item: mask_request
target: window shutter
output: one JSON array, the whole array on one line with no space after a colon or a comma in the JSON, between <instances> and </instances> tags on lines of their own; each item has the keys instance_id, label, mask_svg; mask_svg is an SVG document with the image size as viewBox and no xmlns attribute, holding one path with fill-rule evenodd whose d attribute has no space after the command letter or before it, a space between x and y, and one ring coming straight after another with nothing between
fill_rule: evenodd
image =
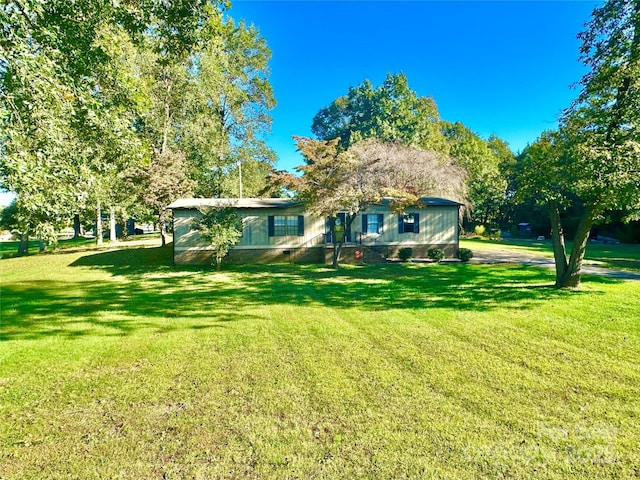
<instances>
[{"instance_id":1,"label":"window shutter","mask_svg":"<svg viewBox=\"0 0 640 480\"><path fill-rule=\"evenodd\" d=\"M268 235L269 237L273 237L274 235L274 216L268 216Z\"/></svg>"},{"instance_id":2,"label":"window shutter","mask_svg":"<svg viewBox=\"0 0 640 480\"><path fill-rule=\"evenodd\" d=\"M420 217L418 213L414 213L416 214L413 214L414 220L414 233L419 233L419 219Z\"/></svg>"},{"instance_id":3,"label":"window shutter","mask_svg":"<svg viewBox=\"0 0 640 480\"><path fill-rule=\"evenodd\" d=\"M304 236L304 217L303 215L299 215L298 218L298 236Z\"/></svg>"},{"instance_id":4,"label":"window shutter","mask_svg":"<svg viewBox=\"0 0 640 480\"><path fill-rule=\"evenodd\" d=\"M383 233L384 229L384 214L378 214L378 233Z\"/></svg>"},{"instance_id":5,"label":"window shutter","mask_svg":"<svg viewBox=\"0 0 640 480\"><path fill-rule=\"evenodd\" d=\"M362 234L366 234L368 233L367 224L367 214L362 214Z\"/></svg>"},{"instance_id":6,"label":"window shutter","mask_svg":"<svg viewBox=\"0 0 640 480\"><path fill-rule=\"evenodd\" d=\"M399 215L398 218L398 233L400 234L404 233L404 217L403 215Z\"/></svg>"}]
</instances>

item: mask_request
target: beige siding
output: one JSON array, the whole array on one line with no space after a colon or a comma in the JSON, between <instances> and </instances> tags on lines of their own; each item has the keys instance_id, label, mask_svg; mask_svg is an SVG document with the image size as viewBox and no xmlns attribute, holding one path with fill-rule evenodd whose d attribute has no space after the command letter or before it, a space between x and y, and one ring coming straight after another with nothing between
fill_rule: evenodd
<instances>
[{"instance_id":1,"label":"beige siding","mask_svg":"<svg viewBox=\"0 0 640 480\"><path fill-rule=\"evenodd\" d=\"M303 214L304 220L304 236L292 235L268 237L268 216L273 215L298 216L302 214L299 209L262 209L242 210L238 212L243 220L243 235L238 245L233 249L254 248L269 248L273 247L286 248L308 247L324 243L324 220L312 217L307 214ZM175 210L174 215L174 247L177 252L195 249L203 249L207 248L198 231L193 228L194 221L202 215L196 210Z\"/></svg>"},{"instance_id":2,"label":"beige siding","mask_svg":"<svg viewBox=\"0 0 640 480\"><path fill-rule=\"evenodd\" d=\"M424 229L427 241L424 243L452 244L458 242L458 213L457 208L438 208L434 207L425 211L425 215L424 223L421 218L421 228L424 224Z\"/></svg>"},{"instance_id":3,"label":"beige siding","mask_svg":"<svg viewBox=\"0 0 640 480\"><path fill-rule=\"evenodd\" d=\"M192 227L194 221L201 216L197 211L190 211L176 210L174 213L174 248L177 250L181 250L201 246L202 240L197 230Z\"/></svg>"},{"instance_id":4,"label":"beige siding","mask_svg":"<svg viewBox=\"0 0 640 480\"><path fill-rule=\"evenodd\" d=\"M238 246L265 245L268 241L268 235L266 223L261 215L250 215L242 216L243 220L243 236Z\"/></svg>"},{"instance_id":5,"label":"beige siding","mask_svg":"<svg viewBox=\"0 0 640 480\"><path fill-rule=\"evenodd\" d=\"M434 207L423 209L408 209L405 213L419 213L419 233L398 233L398 214L390 212L382 207L371 207L364 213L369 214L384 214L384 220L383 231L379 234L362 234L362 214L358 215L352 225L352 237L357 243L362 236L362 244L377 245L381 244L390 245L403 245L428 244L451 245L458 243L458 207Z\"/></svg>"}]
</instances>

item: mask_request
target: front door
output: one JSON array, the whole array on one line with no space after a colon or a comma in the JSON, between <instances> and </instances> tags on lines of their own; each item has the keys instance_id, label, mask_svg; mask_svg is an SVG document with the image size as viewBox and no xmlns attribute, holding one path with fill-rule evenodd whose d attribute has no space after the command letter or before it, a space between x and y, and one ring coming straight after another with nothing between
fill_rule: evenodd
<instances>
[{"instance_id":1,"label":"front door","mask_svg":"<svg viewBox=\"0 0 640 480\"><path fill-rule=\"evenodd\" d=\"M326 222L326 226L327 234L326 232L327 243L334 243L334 236L333 232L334 224L333 219L327 218ZM350 226L345 231L345 243L352 243L352 234ZM346 224L347 214L345 213L339 213L336 218L340 220L341 225L346 227L347 223Z\"/></svg>"}]
</instances>

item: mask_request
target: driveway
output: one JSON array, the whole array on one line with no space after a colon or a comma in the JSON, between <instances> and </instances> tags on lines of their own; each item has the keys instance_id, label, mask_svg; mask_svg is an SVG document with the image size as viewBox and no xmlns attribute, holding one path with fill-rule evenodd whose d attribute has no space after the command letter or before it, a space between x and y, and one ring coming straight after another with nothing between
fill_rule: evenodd
<instances>
[{"instance_id":1,"label":"driveway","mask_svg":"<svg viewBox=\"0 0 640 480\"><path fill-rule=\"evenodd\" d=\"M550 268L555 268L554 259L521 252L502 250L486 250L474 251L474 256L470 263L489 264L495 264L499 263L506 264L518 264ZM582 264L582 273L597 275L624 280L633 280L640 281L640 273L616 270Z\"/></svg>"}]
</instances>

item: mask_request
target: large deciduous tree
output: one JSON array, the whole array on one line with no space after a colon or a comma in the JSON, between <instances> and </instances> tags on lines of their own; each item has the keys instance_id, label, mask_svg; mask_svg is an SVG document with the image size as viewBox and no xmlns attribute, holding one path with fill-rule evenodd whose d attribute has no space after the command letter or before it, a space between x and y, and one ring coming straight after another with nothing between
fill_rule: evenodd
<instances>
[{"instance_id":1,"label":"large deciduous tree","mask_svg":"<svg viewBox=\"0 0 640 480\"><path fill-rule=\"evenodd\" d=\"M363 139L376 138L384 142L397 142L435 152L448 153L448 144L440 129L440 116L433 97L422 97L409 87L407 77L401 74L388 74L382 85L375 88L370 81L366 80L357 87L350 87L347 95L338 98L318 112L312 122L312 132L321 140L330 140L338 138L341 148L345 149Z\"/></svg>"},{"instance_id":2,"label":"large deciduous tree","mask_svg":"<svg viewBox=\"0 0 640 480\"><path fill-rule=\"evenodd\" d=\"M586 30L580 34L582 61L590 69L580 82L581 90L576 100L563 114L559 132L546 134L522 154L520 169L521 190L548 202L556 267L556 287L577 287L581 278L581 268L591 228L595 219L612 210L625 210L630 218L640 214L640 0L611 0L595 9ZM582 209L582 213L571 252L567 256L561 215L563 208L572 203Z\"/></svg>"},{"instance_id":3,"label":"large deciduous tree","mask_svg":"<svg viewBox=\"0 0 640 480\"><path fill-rule=\"evenodd\" d=\"M305 202L309 211L317 215L329 218L331 225L335 225L335 220L339 213L345 213L345 230L349 229L357 214L386 196L394 198L399 212L407 205L414 204L424 195L439 195L464 202L466 197L465 188L465 171L454 165L447 156L397 144L383 143L375 139L368 139L353 145L346 150L339 149L339 140L320 141L302 137L296 137L298 147L306 163L298 168L302 177L291 177L289 187L297 192L298 198ZM334 241L333 267L337 269L344 241Z\"/></svg>"},{"instance_id":4,"label":"large deciduous tree","mask_svg":"<svg viewBox=\"0 0 640 480\"><path fill-rule=\"evenodd\" d=\"M224 13L229 2L204 0L130 0L122 3L109 0L46 1L22 0L1 3L0 54L0 178L2 188L16 192L24 228L48 232L64 224L74 212L85 211L91 204L98 215L98 231L102 209L126 211L133 202L134 193L150 202L159 216L164 211L157 202L190 191L194 184L184 175L175 176L176 165L201 184L198 193L211 193L210 176L199 173L215 171L216 193L229 195L239 183L240 165L245 166L245 184L250 195L262 188L275 156L262 139L270 124L269 110L276 104L267 77L270 52L255 28L236 23ZM136 184L131 181L146 170L146 179ZM140 185L156 185L143 195ZM179 178L186 184L175 184Z\"/></svg>"},{"instance_id":5,"label":"large deciduous tree","mask_svg":"<svg viewBox=\"0 0 640 480\"><path fill-rule=\"evenodd\" d=\"M134 3L124 8L113 2L102 0L82 0L77 2L24 0L2 3L3 14L0 69L0 91L2 95L0 174L3 187L17 193L17 204L26 223L33 229L51 232L69 217L76 208L78 198L105 201L115 177L112 173L123 171L123 161L140 157L141 145L132 129L136 106L136 74L131 68L133 45L124 24L136 24L137 12Z\"/></svg>"},{"instance_id":6,"label":"large deciduous tree","mask_svg":"<svg viewBox=\"0 0 640 480\"><path fill-rule=\"evenodd\" d=\"M210 38L195 55L195 67L190 79L192 109L185 120L181 145L197 167L198 194L215 197L230 196L238 197L254 195L263 188L266 175L276 159L275 153L265 143L264 136L271 128L270 112L276 104L271 85L268 80L271 53L264 39L253 25L248 26L243 22L236 23L228 17L224 22L209 23Z\"/></svg>"},{"instance_id":7,"label":"large deciduous tree","mask_svg":"<svg viewBox=\"0 0 640 480\"><path fill-rule=\"evenodd\" d=\"M266 43L255 27L235 22L219 9L209 8L204 11L196 27L198 31L190 50L183 52L169 52L162 48L162 40L154 29L145 36L144 70L150 81L150 107L142 119L141 130L153 147L153 160L169 151L183 155L189 177L195 182L194 193L199 196L215 197L253 195L264 188L266 176L275 161L275 153L267 147L264 138L271 125L270 111L276 104L268 79L270 52Z\"/></svg>"},{"instance_id":8,"label":"large deciduous tree","mask_svg":"<svg viewBox=\"0 0 640 480\"><path fill-rule=\"evenodd\" d=\"M493 135L490 143L482 139L461 123L451 123L441 120L434 98L420 96L408 86L408 80L404 74L389 74L381 86L375 87L367 80L357 87L350 87L348 93L320 110L313 119L312 132L321 140L339 139L338 148L346 149L363 139L375 138L385 143L397 143L407 146L450 156L467 171L467 177L470 203L474 208L468 211L477 223L498 223L501 208L505 198L506 176L500 168L500 164L509 147Z\"/></svg>"}]
</instances>

